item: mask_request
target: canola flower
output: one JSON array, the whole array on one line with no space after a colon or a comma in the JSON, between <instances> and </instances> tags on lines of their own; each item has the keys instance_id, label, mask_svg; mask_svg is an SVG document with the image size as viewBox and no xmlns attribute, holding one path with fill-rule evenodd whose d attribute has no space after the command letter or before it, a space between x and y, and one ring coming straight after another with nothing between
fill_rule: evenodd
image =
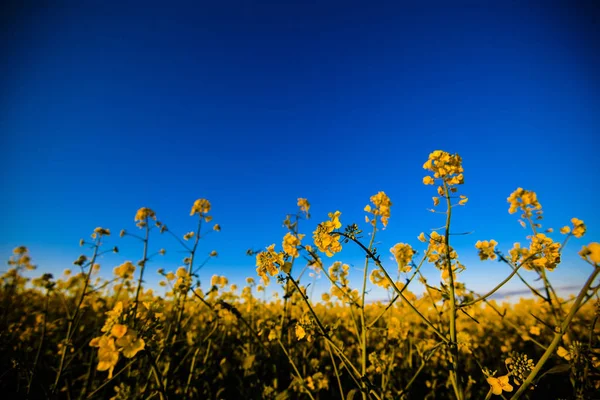
<instances>
[{"instance_id":1,"label":"canola flower","mask_svg":"<svg viewBox=\"0 0 600 400\"><path fill-rule=\"evenodd\" d=\"M332 257L336 253L340 252L342 248L339 235L332 235L331 233L335 230L341 228L341 223L339 219L341 213L338 210L334 213L329 213L328 215L331 220L320 223L317 228L313 233L313 238L315 246L322 252L324 252L328 257Z\"/></svg>"},{"instance_id":2,"label":"canola flower","mask_svg":"<svg viewBox=\"0 0 600 400\"><path fill-rule=\"evenodd\" d=\"M103 241L111 230L99 227L93 231L95 240L80 242L86 252L75 259L76 272L67 271L56 279L47 273L31 280L26 271L36 268L25 245L15 248L0 282L0 299L3 303L1 357L11 368L0 384L20 392L24 398L53 397L112 398L240 398L250 395L259 398L399 398L425 394L438 399L507 397L521 397L525 390L541 398L551 398L560 383L581 398L589 398L600 389L595 377L600 367L600 343L593 333L600 313L597 279L600 268L600 244L593 242L583 245L579 254L591 273L580 293L567 299L560 298L543 273L560 267L565 242L583 237L588 232L585 223L577 217L559 231L566 236L561 243L555 240L552 228L541 231L542 208L536 193L518 188L509 198L511 212L521 211L521 224L533 230L522 244L516 243L504 258L501 245L494 240L477 241L474 248L480 259L508 262L509 281L516 266L536 271L547 287L530 298L508 304L491 297L502 284L487 293L477 293L456 278L465 267L459 260L452 236L440 228L410 235L427 250L420 254L408 243L400 243L382 231L380 240L395 244L389 250L393 257L384 257L375 245L364 246L360 224L350 224L342 231L341 212L328 213L328 219L312 228L314 245L303 243L305 219L309 218L310 202L299 197L296 212L287 215L281 252L273 244L260 251L248 251L256 257L257 282L253 276L240 281L215 273L210 280L198 275L194 256L201 254L212 263L219 253L206 247L200 228L182 236L199 246L196 255L177 234L172 254L184 251L183 266L157 268L166 291L156 295L142 278L133 281L136 265L128 260L114 267L112 280L95 275L103 261ZM446 218L454 206L467 204L467 197L456 192L465 179L460 156L437 150L431 153L424 167L429 172L423 182L437 186L434 207L447 204ZM140 267L167 251L154 246L152 220L160 233L168 231L151 208L140 208L134 221L151 239L144 239ZM382 190L369 198L365 224L381 230L390 224L392 202ZM342 246L345 242L364 253L366 266L357 278L357 263L343 262ZM199 217L198 224L212 220L210 201L198 198L190 213ZM427 279L422 273L430 264L440 270L441 279ZM274 276L285 291L278 297L268 285ZM324 294L314 290L320 278L331 288ZM336 258L326 269L317 252ZM45 393L40 389L49 374L55 383ZM563 372L561 379L552 379L546 372L554 368ZM360 277L364 279L364 288L354 287ZM505 366L505 375L493 370Z\"/></svg>"}]
</instances>

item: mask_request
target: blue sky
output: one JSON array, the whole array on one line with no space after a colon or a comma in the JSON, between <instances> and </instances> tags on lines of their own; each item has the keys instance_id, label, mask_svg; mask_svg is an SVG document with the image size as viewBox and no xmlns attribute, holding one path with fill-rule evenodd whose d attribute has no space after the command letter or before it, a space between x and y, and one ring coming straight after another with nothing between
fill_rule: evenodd
<instances>
[{"instance_id":1,"label":"blue sky","mask_svg":"<svg viewBox=\"0 0 600 400\"><path fill-rule=\"evenodd\" d=\"M552 276L566 286L582 282L590 268L574 256L583 243L600 240L600 219L595 205L598 194L599 79L600 53L592 38L598 37L598 7L590 2L519 6L445 6L432 2L422 7L394 2L310 2L262 3L225 1L163 6L130 2L120 6L82 2L13 7L1 19L0 112L2 179L0 250L6 259L15 245L27 245L41 270L59 273L79 255L78 241L100 225L114 230L107 245L118 245L123 251L102 261L105 275L124 260L139 260L142 248L132 238L118 239L119 229L136 229L132 219L138 207L150 206L173 231L183 234L196 226L188 211L197 197L211 200L214 218L224 230L208 236L201 244L207 253L215 248L220 254L201 271L203 280L218 272L239 283L247 276L255 276L254 258L245 257L246 250L276 243L280 249L284 214L295 211L298 196L311 201L313 218L300 228L309 235L329 211L341 210L343 223L362 222L369 197L383 189L394 202L389 228L379 236L384 253L396 242L409 242L418 248L417 234L443 225L443 216L428 213L435 188L422 186L423 164L431 151L439 149L462 154L467 182L461 190L470 200L466 208L456 211L455 230L474 234L457 237L455 245L468 268L463 277L469 285L482 291L509 271L499 263L478 263L473 245L477 240L495 238L505 252L528 234L508 212L507 196L519 186L537 192L546 213L545 227L558 228L577 216L588 224L588 236L567 246L564 263ZM148 268L174 270L180 264L177 243L157 236L151 244L169 253ZM351 249L328 261L340 260L362 266L360 253Z\"/></svg>"}]
</instances>

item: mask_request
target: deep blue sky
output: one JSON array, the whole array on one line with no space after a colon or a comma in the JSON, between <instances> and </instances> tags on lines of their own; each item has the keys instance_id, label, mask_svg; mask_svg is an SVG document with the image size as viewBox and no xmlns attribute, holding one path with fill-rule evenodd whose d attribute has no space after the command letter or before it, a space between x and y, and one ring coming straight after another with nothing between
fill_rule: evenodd
<instances>
[{"instance_id":1,"label":"deep blue sky","mask_svg":"<svg viewBox=\"0 0 600 400\"><path fill-rule=\"evenodd\" d=\"M169 227L182 234L195 227L188 211L196 198L210 199L215 219L224 229L203 242L206 253L215 248L221 255L204 268L203 279L222 272L236 282L255 275L254 259L245 256L246 249L282 243L284 214L295 211L297 197L307 197L312 204L313 219L303 225L307 236L329 211L342 210L342 223L362 222L369 197L383 189L394 202L389 229L380 235L384 254L395 242L409 242L422 250L415 236L443 224L443 216L427 213L435 188L422 186L422 165L431 151L441 149L463 155L466 183L461 191L470 198L468 205L456 212L455 230L475 232L455 239L462 260L469 265L466 282L481 290L508 272L506 265L477 263L473 244L479 239L496 238L504 252L527 235L508 212L507 196L519 186L537 191L546 212L545 227L559 228L575 216L588 223L588 235L566 249L571 256L585 243L600 240L600 219L597 212L600 111L600 52L594 40L600 37L599 9L592 2L533 6L441 6L432 1L420 8L396 2L301 2L288 4L220 1L164 7L142 2L118 6L111 2L84 2L8 7L0 22L0 121L2 153L1 253L7 259L14 245L28 245L41 270L59 273L80 254L77 243L97 226L109 227L115 233L108 243L123 248L122 254L103 259L105 274L125 259L139 260L142 250L134 240L117 238L120 228L134 229L133 216L140 206L152 207ZM581 282L589 267L569 255L554 276L566 285ZM176 242L159 238L152 245L167 248L170 255L149 267L174 269L179 265ZM359 254L352 250L326 262L339 259L361 266Z\"/></svg>"}]
</instances>

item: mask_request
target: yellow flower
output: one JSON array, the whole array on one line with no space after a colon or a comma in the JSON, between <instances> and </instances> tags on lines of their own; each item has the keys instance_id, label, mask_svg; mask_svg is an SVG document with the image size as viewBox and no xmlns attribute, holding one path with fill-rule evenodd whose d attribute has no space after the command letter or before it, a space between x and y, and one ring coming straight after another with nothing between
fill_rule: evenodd
<instances>
[{"instance_id":1,"label":"yellow flower","mask_svg":"<svg viewBox=\"0 0 600 400\"><path fill-rule=\"evenodd\" d=\"M297 205L300 209L308 218L309 214L310 204L306 198L298 198Z\"/></svg>"},{"instance_id":2,"label":"yellow flower","mask_svg":"<svg viewBox=\"0 0 600 400\"><path fill-rule=\"evenodd\" d=\"M538 200L535 192L522 189L523 188L518 188L508 197L507 201L510 203L509 212L510 214L514 214L519 208L523 211L525 217L530 217L533 215L533 211L536 211L537 215L541 217L541 211L542 207Z\"/></svg>"},{"instance_id":3,"label":"yellow flower","mask_svg":"<svg viewBox=\"0 0 600 400\"><path fill-rule=\"evenodd\" d=\"M13 254L18 255L23 255L27 253L28 253L28 248L24 246L19 246L13 249Z\"/></svg>"},{"instance_id":4,"label":"yellow flower","mask_svg":"<svg viewBox=\"0 0 600 400\"><path fill-rule=\"evenodd\" d=\"M127 326L120 324L116 324L112 327L111 331L111 335L118 339L119 338L123 337L127 331Z\"/></svg>"},{"instance_id":5,"label":"yellow flower","mask_svg":"<svg viewBox=\"0 0 600 400\"><path fill-rule=\"evenodd\" d=\"M111 379L113 374L114 368L118 362L119 357L119 353L115 346L115 342L114 338L104 336L92 339L89 345L93 347L98 347L98 363L97 370L102 371L108 370L109 372L108 378Z\"/></svg>"},{"instance_id":6,"label":"yellow flower","mask_svg":"<svg viewBox=\"0 0 600 400\"><path fill-rule=\"evenodd\" d=\"M156 216L154 211L149 208L143 207L138 210L134 219L137 223L138 221L137 226L141 228L145 227L147 222L145 221L149 218L156 220Z\"/></svg>"},{"instance_id":7,"label":"yellow flower","mask_svg":"<svg viewBox=\"0 0 600 400\"><path fill-rule=\"evenodd\" d=\"M432 197L433 202L434 206L438 206L440 201L439 198L440 197Z\"/></svg>"},{"instance_id":8,"label":"yellow flower","mask_svg":"<svg viewBox=\"0 0 600 400\"><path fill-rule=\"evenodd\" d=\"M569 361L571 358L570 352L565 349L564 347L560 346L558 347L557 354L558 356L565 359L565 360Z\"/></svg>"},{"instance_id":9,"label":"yellow flower","mask_svg":"<svg viewBox=\"0 0 600 400\"><path fill-rule=\"evenodd\" d=\"M398 243L393 246L390 250L392 254L393 254L398 265L399 271L404 272L409 272L411 269L410 263L415 252L410 245L402 243Z\"/></svg>"},{"instance_id":10,"label":"yellow flower","mask_svg":"<svg viewBox=\"0 0 600 400\"><path fill-rule=\"evenodd\" d=\"M283 240L283 249L285 253L293 257L298 257L299 253L297 248L301 243L302 238L306 235L300 233L298 236L294 236L292 233L288 232L285 236Z\"/></svg>"},{"instance_id":11,"label":"yellow flower","mask_svg":"<svg viewBox=\"0 0 600 400\"><path fill-rule=\"evenodd\" d=\"M94 229L94 233L92 235L93 238L96 238L96 234L98 236L109 236L110 234L110 230L105 228L99 227L98 227Z\"/></svg>"},{"instance_id":12,"label":"yellow flower","mask_svg":"<svg viewBox=\"0 0 600 400\"><path fill-rule=\"evenodd\" d=\"M221 231L221 226L219 224L215 224L213 227L213 230L219 232Z\"/></svg>"},{"instance_id":13,"label":"yellow flower","mask_svg":"<svg viewBox=\"0 0 600 400\"><path fill-rule=\"evenodd\" d=\"M305 329L301 325L297 323L295 327L295 332L298 340L302 340L306 335Z\"/></svg>"},{"instance_id":14,"label":"yellow flower","mask_svg":"<svg viewBox=\"0 0 600 400\"><path fill-rule=\"evenodd\" d=\"M475 246L479 251L478 255L482 261L489 259L491 260L495 260L497 256L494 252L495 247L498 243L494 240L488 241L477 241Z\"/></svg>"},{"instance_id":15,"label":"yellow flower","mask_svg":"<svg viewBox=\"0 0 600 400\"><path fill-rule=\"evenodd\" d=\"M579 253L581 257L588 260L592 263L596 265L600 265L600 243L594 242L582 247L582 249Z\"/></svg>"},{"instance_id":16,"label":"yellow flower","mask_svg":"<svg viewBox=\"0 0 600 400\"><path fill-rule=\"evenodd\" d=\"M138 337L136 330L129 329L125 335L121 337L116 340L116 344L120 347L123 354L126 358L132 358L140 351L144 349L145 343L143 339Z\"/></svg>"},{"instance_id":17,"label":"yellow flower","mask_svg":"<svg viewBox=\"0 0 600 400\"><path fill-rule=\"evenodd\" d=\"M587 228L582 220L576 218L572 218L571 221L572 222L574 227L573 228L572 232L573 236L577 238L581 238L586 232Z\"/></svg>"},{"instance_id":18,"label":"yellow flower","mask_svg":"<svg viewBox=\"0 0 600 400\"><path fill-rule=\"evenodd\" d=\"M510 384L508 374L497 378L493 377L487 377L487 382L491 385L492 393L496 395L501 395L503 391L512 392L513 388Z\"/></svg>"},{"instance_id":19,"label":"yellow flower","mask_svg":"<svg viewBox=\"0 0 600 400\"><path fill-rule=\"evenodd\" d=\"M434 173L433 177L427 176L423 179L423 183L427 185L434 185L434 178L441 178L449 185L456 185L463 184L464 180L462 162L462 158L457 154L453 155L447 152L439 150L436 150L430 154L428 160L424 163L423 168Z\"/></svg>"},{"instance_id":20,"label":"yellow flower","mask_svg":"<svg viewBox=\"0 0 600 400\"><path fill-rule=\"evenodd\" d=\"M390 216L390 210L392 203L387 195L383 191L379 191L376 195L371 196L370 201L374 204L375 208L373 210L369 204L363 209L367 212L372 213L375 217L380 216L381 221L384 227L386 227ZM375 219L371 220L371 224L375 225Z\"/></svg>"},{"instance_id":21,"label":"yellow flower","mask_svg":"<svg viewBox=\"0 0 600 400\"><path fill-rule=\"evenodd\" d=\"M211 205L209 201L205 199L199 199L197 200L196 200L191 210L190 215L191 216L198 214L201 216L203 216L209 212L211 208Z\"/></svg>"},{"instance_id":22,"label":"yellow flower","mask_svg":"<svg viewBox=\"0 0 600 400\"><path fill-rule=\"evenodd\" d=\"M122 279L126 279L132 277L135 271L135 266L129 261L127 261L121 265L117 267L115 267L113 271L116 276Z\"/></svg>"},{"instance_id":23,"label":"yellow flower","mask_svg":"<svg viewBox=\"0 0 600 400\"><path fill-rule=\"evenodd\" d=\"M274 276L279 272L278 267L283 266L284 262L284 254L280 252L281 253L274 252L275 244L270 245L272 246L267 247L267 251L261 252L256 255L256 259L257 273L265 282L268 282L269 278L267 274Z\"/></svg>"},{"instance_id":24,"label":"yellow flower","mask_svg":"<svg viewBox=\"0 0 600 400\"><path fill-rule=\"evenodd\" d=\"M186 241L192 238L193 236L194 238L195 233L193 232L190 232L186 233L183 237L185 241L186 239Z\"/></svg>"},{"instance_id":25,"label":"yellow flower","mask_svg":"<svg viewBox=\"0 0 600 400\"><path fill-rule=\"evenodd\" d=\"M330 235L331 232L341 227L341 223L339 220L340 212L336 211L335 213L329 213L330 220L323 222L317 226L317 228L313 233L313 239L315 244L320 251L325 252L328 257L332 257L336 253L340 252L342 248L339 235Z\"/></svg>"},{"instance_id":26,"label":"yellow flower","mask_svg":"<svg viewBox=\"0 0 600 400\"><path fill-rule=\"evenodd\" d=\"M418 237L418 240L422 242L426 242L428 240L425 237L425 236L424 232L421 232Z\"/></svg>"},{"instance_id":27,"label":"yellow flower","mask_svg":"<svg viewBox=\"0 0 600 400\"><path fill-rule=\"evenodd\" d=\"M377 268L372 271L370 276L370 280L373 284L381 287L385 289L389 288L391 285L388 279L384 275L382 270L378 268Z\"/></svg>"},{"instance_id":28,"label":"yellow flower","mask_svg":"<svg viewBox=\"0 0 600 400\"><path fill-rule=\"evenodd\" d=\"M277 333L275 329L271 329L268 336L268 340L271 341L277 339Z\"/></svg>"},{"instance_id":29,"label":"yellow flower","mask_svg":"<svg viewBox=\"0 0 600 400\"><path fill-rule=\"evenodd\" d=\"M468 202L468 198L466 196L462 195L460 195L460 199L458 204L460 205L464 205Z\"/></svg>"},{"instance_id":30,"label":"yellow flower","mask_svg":"<svg viewBox=\"0 0 600 400\"><path fill-rule=\"evenodd\" d=\"M566 234L570 233L571 230L569 226L565 226L561 228L560 231L561 234Z\"/></svg>"}]
</instances>

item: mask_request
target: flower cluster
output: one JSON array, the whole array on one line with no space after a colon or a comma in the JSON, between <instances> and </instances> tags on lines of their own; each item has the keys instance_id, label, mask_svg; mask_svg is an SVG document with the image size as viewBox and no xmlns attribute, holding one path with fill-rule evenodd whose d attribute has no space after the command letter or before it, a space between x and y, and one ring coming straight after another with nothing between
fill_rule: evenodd
<instances>
[{"instance_id":1,"label":"flower cluster","mask_svg":"<svg viewBox=\"0 0 600 400\"><path fill-rule=\"evenodd\" d=\"M118 362L120 353L127 358L133 358L137 353L145 348L145 343L143 339L139 337L137 332L122 324L114 324L110 330L110 334L95 338L90 341L89 345L93 347L98 347L98 363L97 370L102 371L109 370L109 379L111 379L115 367Z\"/></svg>"},{"instance_id":2,"label":"flower cluster","mask_svg":"<svg viewBox=\"0 0 600 400\"><path fill-rule=\"evenodd\" d=\"M340 252L342 248L339 235L330 235L334 230L341 228L341 223L338 217L342 214L338 211L334 213L329 213L328 215L331 220L320 223L317 228L313 233L313 239L316 246L321 252L325 252L328 257L332 257L336 253Z\"/></svg>"},{"instance_id":3,"label":"flower cluster","mask_svg":"<svg viewBox=\"0 0 600 400\"><path fill-rule=\"evenodd\" d=\"M275 276L279 272L279 268L283 267L284 263L284 252L274 252L275 244L271 244L273 245L267 247L267 251L259 252L256 256L256 264L257 268L256 270L257 273L267 285L270 280L269 276Z\"/></svg>"},{"instance_id":4,"label":"flower cluster","mask_svg":"<svg viewBox=\"0 0 600 400\"><path fill-rule=\"evenodd\" d=\"M377 215L379 216L382 223L384 227L386 227L390 216L390 210L392 203L387 195L382 191L370 197L370 201L374 206L374 208L369 205L365 206L364 211L373 214L374 218L371 220L367 217L365 217L367 223L371 223L375 227Z\"/></svg>"},{"instance_id":5,"label":"flower cluster","mask_svg":"<svg viewBox=\"0 0 600 400\"><path fill-rule=\"evenodd\" d=\"M513 215L519 209L523 210L522 218L531 218L535 214L537 220L542 219L542 207L537 198L537 194L535 192L526 190L522 188L518 188L506 199L510 205L508 212Z\"/></svg>"},{"instance_id":6,"label":"flower cluster","mask_svg":"<svg viewBox=\"0 0 600 400\"><path fill-rule=\"evenodd\" d=\"M155 212L151 209L146 207L141 207L137 212L135 216L134 221L138 223L136 225L140 228L146 227L148 219L152 219L156 221L156 216Z\"/></svg>"},{"instance_id":7,"label":"flower cluster","mask_svg":"<svg viewBox=\"0 0 600 400\"><path fill-rule=\"evenodd\" d=\"M192 283L192 276L188 272L185 267L179 267L175 274L177 279L173 286L173 290L177 293L187 293L191 287Z\"/></svg>"},{"instance_id":8,"label":"flower cluster","mask_svg":"<svg viewBox=\"0 0 600 400\"><path fill-rule=\"evenodd\" d=\"M598 267L600 264L600 243L594 242L582 247L582 249L579 253L580 256Z\"/></svg>"},{"instance_id":9,"label":"flower cluster","mask_svg":"<svg viewBox=\"0 0 600 400\"><path fill-rule=\"evenodd\" d=\"M526 380L529 374L534 368L534 362L531 358L530 360L527 355L523 353L511 352L505 362L506 367L510 374L513 378L515 384L520 385Z\"/></svg>"},{"instance_id":10,"label":"flower cluster","mask_svg":"<svg viewBox=\"0 0 600 400\"><path fill-rule=\"evenodd\" d=\"M415 253L415 250L408 244L400 243L396 243L390 250L394 257L398 265L399 272L408 272L412 269L410 264Z\"/></svg>"},{"instance_id":11,"label":"flower cluster","mask_svg":"<svg viewBox=\"0 0 600 400\"><path fill-rule=\"evenodd\" d=\"M207 222L210 222L212 219L212 217L207 215L211 209L211 204L208 200L204 199L197 199L194 203L190 212L190 216L197 214Z\"/></svg>"},{"instance_id":12,"label":"flower cluster","mask_svg":"<svg viewBox=\"0 0 600 400\"><path fill-rule=\"evenodd\" d=\"M381 287L385 289L386 289L392 286L390 282L386 277L383 272L380 268L376 268L371 272L370 276L370 280L373 284Z\"/></svg>"},{"instance_id":13,"label":"flower cluster","mask_svg":"<svg viewBox=\"0 0 600 400\"><path fill-rule=\"evenodd\" d=\"M542 269L554 270L561 260L560 244L555 242L544 234L540 233L531 237L530 248L522 248L520 243L515 243L513 248L509 252L511 256L511 260L513 264L522 263L524 268L529 270Z\"/></svg>"},{"instance_id":14,"label":"flower cluster","mask_svg":"<svg viewBox=\"0 0 600 400\"><path fill-rule=\"evenodd\" d=\"M110 230L105 228L99 227L98 227L94 229L94 231L91 236L94 239L104 236L110 236Z\"/></svg>"},{"instance_id":15,"label":"flower cluster","mask_svg":"<svg viewBox=\"0 0 600 400\"><path fill-rule=\"evenodd\" d=\"M301 212L303 212L308 219L310 216L309 212L310 206L310 204L306 198L298 198L297 202L297 206L300 207Z\"/></svg>"},{"instance_id":16,"label":"flower cluster","mask_svg":"<svg viewBox=\"0 0 600 400\"><path fill-rule=\"evenodd\" d=\"M436 150L429 155L429 159L424 163L423 168L429 171L433 172L433 177L429 176L425 176L422 182L426 185L432 185L435 183L435 179L442 179L448 186L463 184L464 180L462 162L462 158L457 154L453 155L447 152L439 150Z\"/></svg>"},{"instance_id":17,"label":"flower cluster","mask_svg":"<svg viewBox=\"0 0 600 400\"><path fill-rule=\"evenodd\" d=\"M447 261L447 246L445 241L445 237L439 234L434 230L429 237L428 256L428 262L434 263L438 269L443 269ZM449 248L450 260L454 260L458 257L456 251L450 246Z\"/></svg>"},{"instance_id":18,"label":"flower cluster","mask_svg":"<svg viewBox=\"0 0 600 400\"><path fill-rule=\"evenodd\" d=\"M572 218L571 221L573 224L572 235L577 238L581 238L585 233L587 229L583 221L579 219L575 218Z\"/></svg>"},{"instance_id":19,"label":"flower cluster","mask_svg":"<svg viewBox=\"0 0 600 400\"><path fill-rule=\"evenodd\" d=\"M488 241L477 241L475 247L479 250L478 254L480 258L480 260L484 261L489 259L494 261L497 257L495 253L495 247L498 243L494 240Z\"/></svg>"},{"instance_id":20,"label":"flower cluster","mask_svg":"<svg viewBox=\"0 0 600 400\"><path fill-rule=\"evenodd\" d=\"M545 235L540 233L532 237L529 252L533 257L532 263L534 267L540 269L544 268L552 271L561 261L560 249L560 244L555 242L550 238Z\"/></svg>"},{"instance_id":21,"label":"flower cluster","mask_svg":"<svg viewBox=\"0 0 600 400\"><path fill-rule=\"evenodd\" d=\"M131 261L127 261L121 265L117 267L115 267L113 271L116 276L122 279L128 279L132 277L135 271L135 267Z\"/></svg>"},{"instance_id":22,"label":"flower cluster","mask_svg":"<svg viewBox=\"0 0 600 400\"><path fill-rule=\"evenodd\" d=\"M294 235L289 232L284 236L282 247L284 252L292 257L298 257L299 253L297 247L300 246L302 238L306 235L302 234Z\"/></svg>"}]
</instances>

